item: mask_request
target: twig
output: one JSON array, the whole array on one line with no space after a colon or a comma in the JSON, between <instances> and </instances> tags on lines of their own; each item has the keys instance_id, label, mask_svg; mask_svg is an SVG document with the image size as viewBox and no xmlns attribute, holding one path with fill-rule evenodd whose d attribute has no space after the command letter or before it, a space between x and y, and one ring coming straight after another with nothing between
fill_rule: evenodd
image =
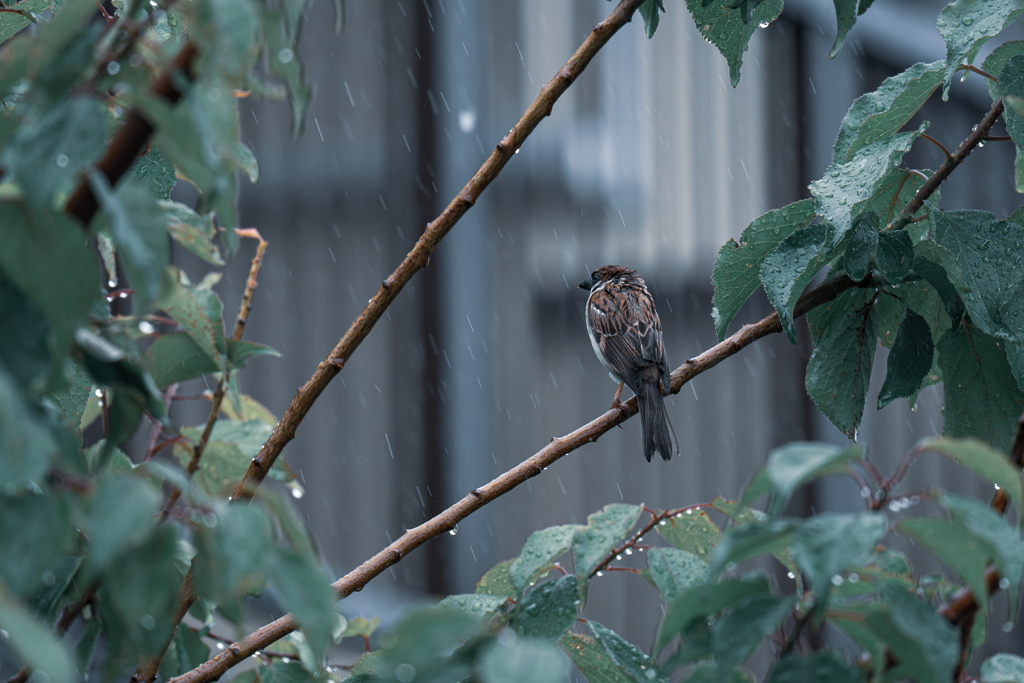
<instances>
[{"instance_id":1,"label":"twig","mask_svg":"<svg viewBox=\"0 0 1024 683\"><path fill-rule=\"evenodd\" d=\"M1010 136L987 136L984 141L1011 141L1014 139Z\"/></svg>"},{"instance_id":2,"label":"twig","mask_svg":"<svg viewBox=\"0 0 1024 683\"><path fill-rule=\"evenodd\" d=\"M951 160L951 156L948 150L938 141L933 137L927 134L922 133L920 137L927 140L932 143L940 149L943 153L947 161Z\"/></svg>"},{"instance_id":3,"label":"twig","mask_svg":"<svg viewBox=\"0 0 1024 683\"><path fill-rule=\"evenodd\" d=\"M157 441L162 433L162 426L159 421L154 420L150 435L145 452L143 461L146 462L150 461L157 451ZM169 410L172 401L177 398L175 394L178 384L174 383L165 390L164 395L165 412Z\"/></svg>"},{"instance_id":4,"label":"twig","mask_svg":"<svg viewBox=\"0 0 1024 683\"><path fill-rule=\"evenodd\" d=\"M995 102L979 124L958 148L922 186L903 210L900 215L887 230L898 230L904 228L916 212L922 207L924 202L950 174L987 136L989 131L1004 110L1003 101L1000 99Z\"/></svg>"},{"instance_id":5,"label":"twig","mask_svg":"<svg viewBox=\"0 0 1024 683\"><path fill-rule=\"evenodd\" d=\"M627 541L611 551L602 562L595 566L590 574L590 578L594 577L598 571L604 570L612 560L622 553L627 547L635 547L660 521L671 518L690 510L699 509L712 506L710 503L700 503L658 513L652 509L644 508L651 515L651 519Z\"/></svg>"},{"instance_id":6,"label":"twig","mask_svg":"<svg viewBox=\"0 0 1024 683\"><path fill-rule=\"evenodd\" d=\"M998 82L998 78L993 75L986 72L972 65L968 64L963 64L954 71L967 70L977 73L982 76L995 82Z\"/></svg>"},{"instance_id":7,"label":"twig","mask_svg":"<svg viewBox=\"0 0 1024 683\"><path fill-rule=\"evenodd\" d=\"M285 445L294 438L296 430L313 404L329 383L338 373L375 324L417 271L427 266L432 252L458 221L475 203L483 191L496 177L541 121L550 114L554 104L610 38L631 19L643 0L621 0L606 18L595 27L570 59L546 85L508 134L499 142L488 158L471 179L438 217L428 225L414 247L399 266L382 284L359 316L353 322L335 347L310 378L298 391L284 415L232 494L235 499L248 499L252 497Z\"/></svg>"},{"instance_id":8,"label":"twig","mask_svg":"<svg viewBox=\"0 0 1024 683\"><path fill-rule=\"evenodd\" d=\"M177 606L175 613L172 618L172 628L170 636L159 653L147 658L130 678L130 683L151 683L155 678L163 658L181 622L188 610L197 598L193 589L193 561L179 590Z\"/></svg>"}]
</instances>

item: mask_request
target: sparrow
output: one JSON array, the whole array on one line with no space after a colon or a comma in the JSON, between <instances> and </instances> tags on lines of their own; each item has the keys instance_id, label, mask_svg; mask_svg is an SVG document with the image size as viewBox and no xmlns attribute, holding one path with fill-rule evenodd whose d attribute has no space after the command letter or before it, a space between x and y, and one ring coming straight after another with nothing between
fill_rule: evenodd
<instances>
[{"instance_id":1,"label":"sparrow","mask_svg":"<svg viewBox=\"0 0 1024 683\"><path fill-rule=\"evenodd\" d=\"M623 384L627 385L638 398L644 455L649 463L656 452L666 461L679 453L678 442L666 413L662 391L667 394L670 389L670 371L664 347L661 325L654 303L644 281L637 272L621 266L607 265L595 271L578 287L589 291L585 314L587 330L596 355L613 380L619 383L611 408L625 411L625 404L620 401Z\"/></svg>"}]
</instances>

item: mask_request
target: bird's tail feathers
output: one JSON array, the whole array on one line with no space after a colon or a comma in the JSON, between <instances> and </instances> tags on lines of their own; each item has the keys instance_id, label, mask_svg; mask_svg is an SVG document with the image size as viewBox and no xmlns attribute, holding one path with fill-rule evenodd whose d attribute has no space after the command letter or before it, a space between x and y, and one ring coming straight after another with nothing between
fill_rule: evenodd
<instances>
[{"instance_id":1,"label":"bird's tail feathers","mask_svg":"<svg viewBox=\"0 0 1024 683\"><path fill-rule=\"evenodd\" d=\"M641 391L638 396L639 409L641 420L642 438L645 457L649 463L653 456L656 452L666 461L670 460L673 455L678 455L679 447L674 431L668 419L660 386L657 382L643 382Z\"/></svg>"}]
</instances>

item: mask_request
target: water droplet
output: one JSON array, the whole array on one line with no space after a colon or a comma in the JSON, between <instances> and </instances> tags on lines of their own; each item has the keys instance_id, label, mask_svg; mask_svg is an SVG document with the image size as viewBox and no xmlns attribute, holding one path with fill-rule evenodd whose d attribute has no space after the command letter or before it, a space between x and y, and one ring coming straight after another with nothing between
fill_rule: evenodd
<instances>
[{"instance_id":1,"label":"water droplet","mask_svg":"<svg viewBox=\"0 0 1024 683\"><path fill-rule=\"evenodd\" d=\"M795 579L795 575L792 571L788 572L787 573L788 578L793 579Z\"/></svg>"},{"instance_id":2,"label":"water droplet","mask_svg":"<svg viewBox=\"0 0 1024 683\"><path fill-rule=\"evenodd\" d=\"M1013 626L1014 627L1013 623L1008 621L1003 624L1002 629L1003 631L1008 633L1013 630Z\"/></svg>"},{"instance_id":3,"label":"water droplet","mask_svg":"<svg viewBox=\"0 0 1024 683\"><path fill-rule=\"evenodd\" d=\"M52 587L55 582L55 577L53 573L47 571L42 574L41 578L44 585L48 587Z\"/></svg>"},{"instance_id":4,"label":"water droplet","mask_svg":"<svg viewBox=\"0 0 1024 683\"><path fill-rule=\"evenodd\" d=\"M843 584L844 580L842 576L836 573L831 579L831 583L835 586L839 586Z\"/></svg>"},{"instance_id":5,"label":"water droplet","mask_svg":"<svg viewBox=\"0 0 1024 683\"><path fill-rule=\"evenodd\" d=\"M289 48L285 47L280 50L277 55L278 61L283 64L287 64L291 62L294 58L294 52Z\"/></svg>"},{"instance_id":6,"label":"water droplet","mask_svg":"<svg viewBox=\"0 0 1024 683\"><path fill-rule=\"evenodd\" d=\"M119 73L120 69L120 64L116 61L111 61L107 63L106 69L107 73L111 75L115 75Z\"/></svg>"},{"instance_id":7,"label":"water droplet","mask_svg":"<svg viewBox=\"0 0 1024 683\"><path fill-rule=\"evenodd\" d=\"M140 626L145 630L153 630L155 627L155 618L148 614L145 614L140 617L139 622Z\"/></svg>"},{"instance_id":8,"label":"water droplet","mask_svg":"<svg viewBox=\"0 0 1024 683\"><path fill-rule=\"evenodd\" d=\"M69 161L69 156L63 153L61 153L56 156L55 162L58 167L64 168L68 165Z\"/></svg>"},{"instance_id":9,"label":"water droplet","mask_svg":"<svg viewBox=\"0 0 1024 683\"><path fill-rule=\"evenodd\" d=\"M449 530L449 534L453 536L455 536L458 532L458 524L455 524L452 529Z\"/></svg>"},{"instance_id":10,"label":"water droplet","mask_svg":"<svg viewBox=\"0 0 1024 683\"><path fill-rule=\"evenodd\" d=\"M854 573L851 573L847 578L847 579L850 583L854 584L858 583L860 579L858 574Z\"/></svg>"},{"instance_id":11,"label":"water droplet","mask_svg":"<svg viewBox=\"0 0 1024 683\"><path fill-rule=\"evenodd\" d=\"M729 561L725 566L726 571L731 571L735 570L736 566L737 566L735 562L731 561Z\"/></svg>"},{"instance_id":12,"label":"water droplet","mask_svg":"<svg viewBox=\"0 0 1024 683\"><path fill-rule=\"evenodd\" d=\"M416 679L416 671L414 667L407 663L402 663L395 667L394 674L395 679L402 683L410 683Z\"/></svg>"},{"instance_id":13,"label":"water droplet","mask_svg":"<svg viewBox=\"0 0 1024 683\"><path fill-rule=\"evenodd\" d=\"M999 582L999 587L1003 590L1008 589L1010 585L1010 581L1006 577L1002 577Z\"/></svg>"}]
</instances>

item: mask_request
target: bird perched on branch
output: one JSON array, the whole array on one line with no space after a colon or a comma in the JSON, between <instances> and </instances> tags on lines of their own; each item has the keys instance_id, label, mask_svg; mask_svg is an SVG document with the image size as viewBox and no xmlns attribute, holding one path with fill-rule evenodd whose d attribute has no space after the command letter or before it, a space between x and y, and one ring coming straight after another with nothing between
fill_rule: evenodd
<instances>
[{"instance_id":1,"label":"bird perched on branch","mask_svg":"<svg viewBox=\"0 0 1024 683\"><path fill-rule=\"evenodd\" d=\"M637 395L641 422L643 451L649 463L656 452L666 461L679 453L678 441L666 414L662 390L667 394L670 388L670 371L664 347L660 320L644 281L637 272L620 266L608 265L595 271L579 287L590 291L586 307L586 324L592 345L600 361L619 385L612 402L612 409L625 410L625 404L619 400L624 383Z\"/></svg>"}]
</instances>

